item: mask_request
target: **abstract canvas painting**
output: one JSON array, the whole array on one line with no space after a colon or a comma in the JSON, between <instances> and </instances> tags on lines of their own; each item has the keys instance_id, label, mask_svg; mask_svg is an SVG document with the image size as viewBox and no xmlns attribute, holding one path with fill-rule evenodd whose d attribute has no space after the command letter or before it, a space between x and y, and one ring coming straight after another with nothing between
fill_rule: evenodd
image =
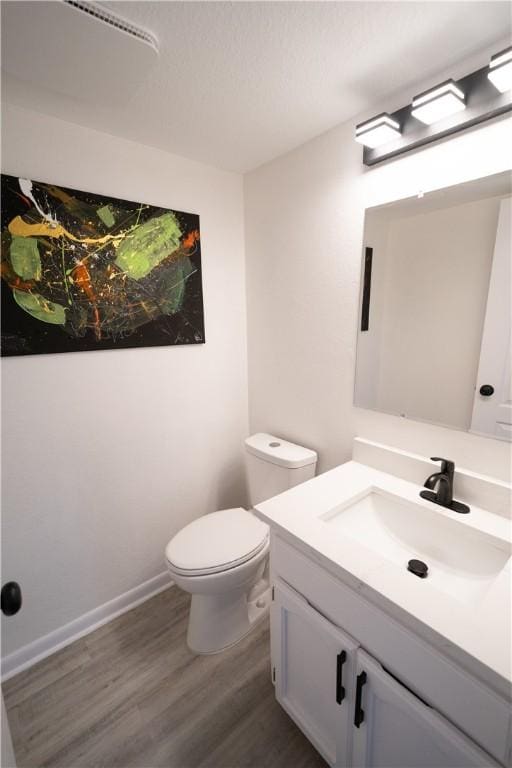
<instances>
[{"instance_id":1,"label":"abstract canvas painting","mask_svg":"<svg viewBox=\"0 0 512 768\"><path fill-rule=\"evenodd\" d=\"M2 280L2 355L21 355L150 346L204 343L204 331L199 216L2 174L1 270Z\"/></svg>"}]
</instances>

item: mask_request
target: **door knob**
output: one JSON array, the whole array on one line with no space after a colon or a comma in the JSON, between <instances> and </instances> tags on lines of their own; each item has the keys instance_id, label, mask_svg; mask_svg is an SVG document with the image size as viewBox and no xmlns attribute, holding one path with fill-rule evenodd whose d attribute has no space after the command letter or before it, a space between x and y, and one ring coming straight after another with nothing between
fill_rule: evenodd
<instances>
[{"instance_id":1,"label":"door knob","mask_svg":"<svg viewBox=\"0 0 512 768\"><path fill-rule=\"evenodd\" d=\"M492 385L486 384L480 387L479 391L482 396L487 397L491 396L494 392L494 388Z\"/></svg>"},{"instance_id":2,"label":"door knob","mask_svg":"<svg viewBox=\"0 0 512 768\"><path fill-rule=\"evenodd\" d=\"M11 581L4 585L1 590L1 611L7 616L15 615L20 610L22 603L22 599L21 588L17 582Z\"/></svg>"}]
</instances>

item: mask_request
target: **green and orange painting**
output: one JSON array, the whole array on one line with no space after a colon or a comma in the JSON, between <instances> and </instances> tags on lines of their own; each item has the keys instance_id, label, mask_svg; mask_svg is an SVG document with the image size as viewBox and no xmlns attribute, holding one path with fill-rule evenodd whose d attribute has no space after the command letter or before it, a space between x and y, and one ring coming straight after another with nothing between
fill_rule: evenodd
<instances>
[{"instance_id":1,"label":"green and orange painting","mask_svg":"<svg viewBox=\"0 0 512 768\"><path fill-rule=\"evenodd\" d=\"M2 174L1 193L2 355L21 355L135 347L204 343L204 331L199 216L144 204L94 194Z\"/></svg>"}]
</instances>

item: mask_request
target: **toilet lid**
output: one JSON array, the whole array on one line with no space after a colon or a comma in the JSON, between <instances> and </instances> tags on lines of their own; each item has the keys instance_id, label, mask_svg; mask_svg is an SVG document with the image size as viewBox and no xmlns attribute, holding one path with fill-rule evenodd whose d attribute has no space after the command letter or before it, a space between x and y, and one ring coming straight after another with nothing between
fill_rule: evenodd
<instances>
[{"instance_id":1,"label":"toilet lid","mask_svg":"<svg viewBox=\"0 0 512 768\"><path fill-rule=\"evenodd\" d=\"M195 572L195 574L220 571L239 565L248 560L264 547L268 539L269 527L244 508L235 508L213 512L195 520L183 528L171 539L166 548L166 558L171 566L180 571Z\"/></svg>"}]
</instances>

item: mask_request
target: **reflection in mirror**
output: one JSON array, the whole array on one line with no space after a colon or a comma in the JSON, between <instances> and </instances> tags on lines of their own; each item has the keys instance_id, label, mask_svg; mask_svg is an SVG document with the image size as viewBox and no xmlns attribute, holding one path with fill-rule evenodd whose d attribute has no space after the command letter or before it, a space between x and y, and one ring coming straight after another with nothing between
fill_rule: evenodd
<instances>
[{"instance_id":1,"label":"reflection in mirror","mask_svg":"<svg viewBox=\"0 0 512 768\"><path fill-rule=\"evenodd\" d=\"M512 440L511 343L511 245L512 173L506 172L367 210L365 219L361 300L357 352L355 405L362 407L508 440Z\"/></svg>"}]
</instances>

